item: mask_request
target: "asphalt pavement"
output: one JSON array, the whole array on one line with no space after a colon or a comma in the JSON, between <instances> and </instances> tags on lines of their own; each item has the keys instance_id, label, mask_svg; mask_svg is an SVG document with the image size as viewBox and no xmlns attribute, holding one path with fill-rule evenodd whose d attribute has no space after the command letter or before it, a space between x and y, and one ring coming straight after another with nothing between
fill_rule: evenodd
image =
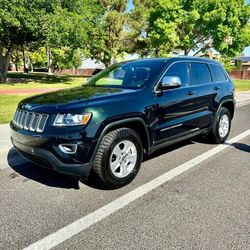
<instances>
[{"instance_id":1,"label":"asphalt pavement","mask_svg":"<svg viewBox=\"0 0 250 250\"><path fill-rule=\"evenodd\" d=\"M115 190L103 190L91 181L82 183L63 175L33 165L24 160L11 148L7 153L7 160L0 162L0 249L22 249L31 245L31 249L55 249L250 249L250 137L247 132L239 140L228 144L214 155L207 153L219 146L210 143L201 138L185 141L156 152L153 156L145 160L137 177L132 183L125 187ZM109 205L116 201L125 202L122 197L144 186L154 182L157 178L178 168L206 154L204 159L194 163L192 168L160 184L153 184L155 188L146 192L131 202L127 203L119 209L113 205L113 211L107 216L100 217L89 216L89 226L79 224L89 215L93 215L97 211L103 211L103 205L108 210ZM230 138L234 138L250 129L250 104L245 101L237 107ZM58 240L57 245L45 240L39 243L42 238L53 235L52 240ZM71 232L66 231L70 228Z\"/></svg>"}]
</instances>

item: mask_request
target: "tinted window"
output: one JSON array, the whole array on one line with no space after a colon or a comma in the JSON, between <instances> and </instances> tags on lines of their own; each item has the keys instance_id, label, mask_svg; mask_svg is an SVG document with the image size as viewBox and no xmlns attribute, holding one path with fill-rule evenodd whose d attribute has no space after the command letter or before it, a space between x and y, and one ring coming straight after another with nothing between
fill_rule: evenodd
<instances>
[{"instance_id":1,"label":"tinted window","mask_svg":"<svg viewBox=\"0 0 250 250\"><path fill-rule=\"evenodd\" d=\"M184 86L188 85L189 81L188 76L187 67L186 63L175 63L169 68L164 76L178 76L180 78L182 86Z\"/></svg>"},{"instance_id":2,"label":"tinted window","mask_svg":"<svg viewBox=\"0 0 250 250\"><path fill-rule=\"evenodd\" d=\"M191 63L192 81L192 85L204 84L212 82L211 77L208 67L205 63Z\"/></svg>"},{"instance_id":3,"label":"tinted window","mask_svg":"<svg viewBox=\"0 0 250 250\"><path fill-rule=\"evenodd\" d=\"M88 81L87 85L93 85L124 88L131 88L133 89L140 88L149 83L154 81L159 75L165 67L165 62L145 61L137 61L133 62L129 62L117 64L111 66L94 76Z\"/></svg>"},{"instance_id":4,"label":"tinted window","mask_svg":"<svg viewBox=\"0 0 250 250\"><path fill-rule=\"evenodd\" d=\"M213 80L215 82L220 82L227 81L227 79L223 70L221 67L221 66L213 64L210 64L211 72L212 70Z\"/></svg>"}]
</instances>

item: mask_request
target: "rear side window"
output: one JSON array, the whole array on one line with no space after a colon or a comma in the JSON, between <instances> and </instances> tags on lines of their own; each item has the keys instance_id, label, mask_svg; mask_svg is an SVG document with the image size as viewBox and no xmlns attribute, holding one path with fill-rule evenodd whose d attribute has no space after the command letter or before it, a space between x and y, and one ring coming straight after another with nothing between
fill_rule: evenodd
<instances>
[{"instance_id":1,"label":"rear side window","mask_svg":"<svg viewBox=\"0 0 250 250\"><path fill-rule=\"evenodd\" d=\"M210 64L211 72L212 70L213 81L216 82L222 82L227 81L227 77L226 77L224 72L222 68L221 67L221 66L213 64Z\"/></svg>"},{"instance_id":2,"label":"rear side window","mask_svg":"<svg viewBox=\"0 0 250 250\"><path fill-rule=\"evenodd\" d=\"M187 67L186 63L185 63L179 62L181 63L175 63L168 69L166 73L163 77L168 76L178 76L180 78L182 86L187 86L189 82L188 71L187 72Z\"/></svg>"},{"instance_id":3,"label":"rear side window","mask_svg":"<svg viewBox=\"0 0 250 250\"><path fill-rule=\"evenodd\" d=\"M202 84L211 83L212 81L211 77L207 64L203 63L191 63L191 77L192 81L191 84L194 85L198 85Z\"/></svg>"}]
</instances>

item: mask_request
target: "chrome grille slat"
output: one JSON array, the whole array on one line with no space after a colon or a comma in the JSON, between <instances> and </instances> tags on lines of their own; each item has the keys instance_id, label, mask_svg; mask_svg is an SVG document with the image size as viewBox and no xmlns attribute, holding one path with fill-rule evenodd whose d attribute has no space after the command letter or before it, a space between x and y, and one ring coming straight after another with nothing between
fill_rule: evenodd
<instances>
[{"instance_id":1,"label":"chrome grille slat","mask_svg":"<svg viewBox=\"0 0 250 250\"><path fill-rule=\"evenodd\" d=\"M45 114L41 114L33 112L27 111L17 110L14 116L13 120L13 124L19 128L27 130L39 132L39 133L43 132L47 122L49 116Z\"/></svg>"},{"instance_id":2,"label":"chrome grille slat","mask_svg":"<svg viewBox=\"0 0 250 250\"><path fill-rule=\"evenodd\" d=\"M19 118L19 113L20 113L18 109L16 112L16 115L17 113L15 120L14 121L16 124L17 126L17 122Z\"/></svg>"},{"instance_id":3,"label":"chrome grille slat","mask_svg":"<svg viewBox=\"0 0 250 250\"><path fill-rule=\"evenodd\" d=\"M17 121L17 125L20 126L20 118L21 120L22 112L20 110L18 116Z\"/></svg>"},{"instance_id":4,"label":"chrome grille slat","mask_svg":"<svg viewBox=\"0 0 250 250\"><path fill-rule=\"evenodd\" d=\"M22 123L23 129L25 127L25 123L28 115L28 113L26 110L23 115L23 118Z\"/></svg>"},{"instance_id":5,"label":"chrome grille slat","mask_svg":"<svg viewBox=\"0 0 250 250\"><path fill-rule=\"evenodd\" d=\"M42 132L43 131L47 121L48 117L47 115L42 115L39 123L38 124L36 131L38 132Z\"/></svg>"},{"instance_id":6,"label":"chrome grille slat","mask_svg":"<svg viewBox=\"0 0 250 250\"><path fill-rule=\"evenodd\" d=\"M35 116L31 125L30 128L31 131L35 131L37 127L40 114L39 116L39 114L35 114Z\"/></svg>"},{"instance_id":7,"label":"chrome grille slat","mask_svg":"<svg viewBox=\"0 0 250 250\"><path fill-rule=\"evenodd\" d=\"M23 111L21 111L22 114L20 120L20 125L19 123L20 128L23 128L23 124L25 117L25 112Z\"/></svg>"},{"instance_id":8,"label":"chrome grille slat","mask_svg":"<svg viewBox=\"0 0 250 250\"><path fill-rule=\"evenodd\" d=\"M38 131L38 127L41 121L42 115L39 114L39 115L37 119L36 128L37 133Z\"/></svg>"},{"instance_id":9,"label":"chrome grille slat","mask_svg":"<svg viewBox=\"0 0 250 250\"><path fill-rule=\"evenodd\" d=\"M24 123L24 129L28 130L29 129L29 125L32 115L32 113L27 113Z\"/></svg>"},{"instance_id":10,"label":"chrome grille slat","mask_svg":"<svg viewBox=\"0 0 250 250\"><path fill-rule=\"evenodd\" d=\"M29 129L31 131L36 131L32 129L32 125L34 121L36 114L34 113L32 113L31 122L30 120Z\"/></svg>"},{"instance_id":11,"label":"chrome grille slat","mask_svg":"<svg viewBox=\"0 0 250 250\"><path fill-rule=\"evenodd\" d=\"M14 121L16 121L17 116L18 112L18 109L15 113L14 117Z\"/></svg>"}]
</instances>

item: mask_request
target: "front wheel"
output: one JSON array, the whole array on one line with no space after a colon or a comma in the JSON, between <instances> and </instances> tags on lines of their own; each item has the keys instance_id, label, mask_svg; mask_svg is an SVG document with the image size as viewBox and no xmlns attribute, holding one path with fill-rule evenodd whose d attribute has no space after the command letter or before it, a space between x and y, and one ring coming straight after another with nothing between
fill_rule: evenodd
<instances>
[{"instance_id":1,"label":"front wheel","mask_svg":"<svg viewBox=\"0 0 250 250\"><path fill-rule=\"evenodd\" d=\"M108 188L117 188L125 185L132 181L135 177L139 171L142 160L143 153L143 149L140 137L134 130L127 128L119 128L105 135L98 149L94 162L93 169L94 175L99 181L103 185Z\"/></svg>"},{"instance_id":2,"label":"front wheel","mask_svg":"<svg viewBox=\"0 0 250 250\"><path fill-rule=\"evenodd\" d=\"M222 107L219 111L219 112L214 123L210 136L214 142L218 143L224 143L228 136L230 132L231 126L231 115L228 109L224 107Z\"/></svg>"}]
</instances>

